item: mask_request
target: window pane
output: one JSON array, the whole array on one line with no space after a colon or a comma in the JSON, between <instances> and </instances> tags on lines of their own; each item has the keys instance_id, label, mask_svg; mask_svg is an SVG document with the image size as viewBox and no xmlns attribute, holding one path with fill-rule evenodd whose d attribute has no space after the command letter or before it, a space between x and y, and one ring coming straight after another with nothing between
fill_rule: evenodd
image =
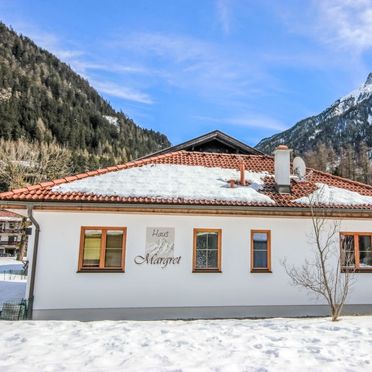
<instances>
[{"instance_id":1,"label":"window pane","mask_svg":"<svg viewBox=\"0 0 372 372\"><path fill-rule=\"evenodd\" d=\"M253 240L258 242L267 242L267 233L254 233L253 236Z\"/></svg>"},{"instance_id":2,"label":"window pane","mask_svg":"<svg viewBox=\"0 0 372 372\"><path fill-rule=\"evenodd\" d=\"M342 235L341 238L341 246L342 262L343 266L354 266L355 264L354 243L354 236L352 235Z\"/></svg>"},{"instance_id":3,"label":"window pane","mask_svg":"<svg viewBox=\"0 0 372 372\"><path fill-rule=\"evenodd\" d=\"M121 267L122 252L123 238L123 231L117 231L113 230L111 231L107 231L106 240L105 264L105 267Z\"/></svg>"},{"instance_id":4,"label":"window pane","mask_svg":"<svg viewBox=\"0 0 372 372\"><path fill-rule=\"evenodd\" d=\"M218 247L218 233L216 232L210 232L212 233L208 233L207 238L208 236L208 249L212 249L216 250Z\"/></svg>"},{"instance_id":5,"label":"window pane","mask_svg":"<svg viewBox=\"0 0 372 372\"><path fill-rule=\"evenodd\" d=\"M360 267L372 266L372 251L371 240L371 236L361 236L363 235L359 236L359 249L360 263Z\"/></svg>"},{"instance_id":6,"label":"window pane","mask_svg":"<svg viewBox=\"0 0 372 372\"><path fill-rule=\"evenodd\" d=\"M196 269L218 269L218 232L197 232L196 243Z\"/></svg>"},{"instance_id":7,"label":"window pane","mask_svg":"<svg viewBox=\"0 0 372 372\"><path fill-rule=\"evenodd\" d=\"M83 264L84 267L99 267L102 233L100 230L86 230L85 233L84 241Z\"/></svg>"},{"instance_id":8,"label":"window pane","mask_svg":"<svg viewBox=\"0 0 372 372\"><path fill-rule=\"evenodd\" d=\"M207 266L207 251L205 250L197 250L196 257L196 268L200 269L201 268L206 268Z\"/></svg>"},{"instance_id":9,"label":"window pane","mask_svg":"<svg viewBox=\"0 0 372 372\"><path fill-rule=\"evenodd\" d=\"M267 249L267 242L265 241L266 242L258 241L254 241L254 251L265 251L266 253Z\"/></svg>"},{"instance_id":10,"label":"window pane","mask_svg":"<svg viewBox=\"0 0 372 372\"><path fill-rule=\"evenodd\" d=\"M253 233L253 267L256 268L267 268L268 266L268 238L267 233Z\"/></svg>"},{"instance_id":11,"label":"window pane","mask_svg":"<svg viewBox=\"0 0 372 372\"><path fill-rule=\"evenodd\" d=\"M196 241L197 246L197 250L202 249L207 249L207 245L208 233L197 233L197 243Z\"/></svg>"},{"instance_id":12,"label":"window pane","mask_svg":"<svg viewBox=\"0 0 372 372\"><path fill-rule=\"evenodd\" d=\"M254 256L254 268L267 268L267 263L268 265L267 258L267 252L265 251L255 251Z\"/></svg>"},{"instance_id":13,"label":"window pane","mask_svg":"<svg viewBox=\"0 0 372 372\"><path fill-rule=\"evenodd\" d=\"M207 262L207 267L212 269L217 269L218 267L217 263L218 261L218 251L216 250L209 250L207 255L208 259Z\"/></svg>"}]
</instances>

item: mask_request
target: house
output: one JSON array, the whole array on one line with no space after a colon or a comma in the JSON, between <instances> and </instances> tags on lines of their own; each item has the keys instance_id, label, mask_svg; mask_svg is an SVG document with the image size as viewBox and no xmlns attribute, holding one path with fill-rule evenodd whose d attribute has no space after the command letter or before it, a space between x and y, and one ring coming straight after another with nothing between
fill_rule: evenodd
<instances>
[{"instance_id":1,"label":"house","mask_svg":"<svg viewBox=\"0 0 372 372\"><path fill-rule=\"evenodd\" d=\"M272 156L263 154L220 132L212 132L175 148L131 162L35 185L0 194L0 206L28 215L33 224L33 245L31 273L27 291L33 302L33 319L150 319L325 315L329 312L323 300L315 298L306 291L292 286L282 263L285 258L289 263L301 265L307 257L311 257L314 248L309 240L312 230L310 200L317 196L316 213L324 213L329 221L340 220L339 248L353 253L356 276L356 283L345 308L347 312L372 313L372 187L301 166L301 160L291 167L291 151L284 145L279 146Z\"/></svg>"},{"instance_id":2,"label":"house","mask_svg":"<svg viewBox=\"0 0 372 372\"><path fill-rule=\"evenodd\" d=\"M141 158L143 159L157 155L161 155L182 150L187 151L209 152L216 153L224 153L252 155L263 155L262 152L252 147L247 145L236 139L218 130L208 133L182 143L178 145L167 148Z\"/></svg>"},{"instance_id":3,"label":"house","mask_svg":"<svg viewBox=\"0 0 372 372\"><path fill-rule=\"evenodd\" d=\"M22 216L6 210L0 210L0 256L16 256L18 251L21 240L22 232Z\"/></svg>"}]
</instances>

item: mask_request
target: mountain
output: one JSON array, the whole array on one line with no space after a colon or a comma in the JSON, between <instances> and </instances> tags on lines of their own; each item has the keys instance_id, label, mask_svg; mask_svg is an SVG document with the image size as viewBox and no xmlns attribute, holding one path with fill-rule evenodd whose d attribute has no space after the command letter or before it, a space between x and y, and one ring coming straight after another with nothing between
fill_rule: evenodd
<instances>
[{"instance_id":1,"label":"mountain","mask_svg":"<svg viewBox=\"0 0 372 372\"><path fill-rule=\"evenodd\" d=\"M71 173L127 161L170 146L166 136L158 132L141 128L123 113L115 111L107 101L103 99L89 83L51 53L39 47L30 39L17 33L0 22L0 139L10 142L21 139L28 142L51 143L69 150L71 157Z\"/></svg>"},{"instance_id":2,"label":"mountain","mask_svg":"<svg viewBox=\"0 0 372 372\"><path fill-rule=\"evenodd\" d=\"M349 94L339 99L318 115L310 117L300 121L291 128L287 130L260 141L256 148L269 154L280 144L285 144L294 149L296 154L303 155L313 166L336 174L371 183L372 172L370 168L369 161L372 154L371 150L372 144L372 73L370 73L365 83Z\"/></svg>"}]
</instances>

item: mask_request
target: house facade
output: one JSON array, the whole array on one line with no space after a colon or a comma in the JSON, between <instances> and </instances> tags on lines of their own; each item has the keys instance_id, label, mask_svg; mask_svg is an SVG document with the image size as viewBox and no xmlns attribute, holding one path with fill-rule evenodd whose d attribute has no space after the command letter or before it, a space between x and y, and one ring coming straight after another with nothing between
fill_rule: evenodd
<instances>
[{"instance_id":1,"label":"house facade","mask_svg":"<svg viewBox=\"0 0 372 372\"><path fill-rule=\"evenodd\" d=\"M19 243L21 242L22 228L22 216L6 210L0 210L0 256L16 256L19 248Z\"/></svg>"},{"instance_id":2,"label":"house facade","mask_svg":"<svg viewBox=\"0 0 372 372\"><path fill-rule=\"evenodd\" d=\"M314 254L313 232L310 199L317 197L316 212L326 216L326 224L340 223L336 244L341 251L352 251L356 280L345 309L348 313L372 313L372 223L372 187L310 169L298 170L290 163L290 149L280 146L273 157L245 149L245 153L234 150L235 142L218 147L219 133L204 137L204 149L179 148L122 165L70 177L0 194L0 205L28 215L34 225L31 273L27 291L33 302L33 319L163 319L325 315L329 312L323 300L312 296L306 291L292 286L283 264L300 265ZM208 138L214 143L208 147Z\"/></svg>"}]
</instances>

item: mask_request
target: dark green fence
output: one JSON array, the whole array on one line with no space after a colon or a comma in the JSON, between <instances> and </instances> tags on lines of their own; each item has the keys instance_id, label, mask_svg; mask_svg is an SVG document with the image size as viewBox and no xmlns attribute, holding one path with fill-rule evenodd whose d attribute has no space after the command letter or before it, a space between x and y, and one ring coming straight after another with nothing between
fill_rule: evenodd
<instances>
[{"instance_id":1,"label":"dark green fence","mask_svg":"<svg viewBox=\"0 0 372 372\"><path fill-rule=\"evenodd\" d=\"M7 301L2 304L2 308L0 314L0 320L22 320L27 319L28 312L29 308L29 302L24 299L20 299L22 300L17 300Z\"/></svg>"}]
</instances>

